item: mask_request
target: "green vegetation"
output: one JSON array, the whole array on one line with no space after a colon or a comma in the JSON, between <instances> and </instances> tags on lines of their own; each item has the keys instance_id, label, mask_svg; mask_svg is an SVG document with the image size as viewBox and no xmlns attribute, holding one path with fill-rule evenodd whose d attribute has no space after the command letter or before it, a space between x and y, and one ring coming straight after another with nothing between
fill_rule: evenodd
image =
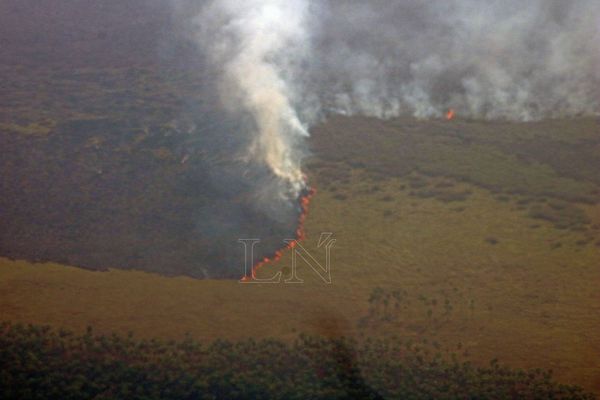
<instances>
[{"instance_id":1,"label":"green vegetation","mask_svg":"<svg viewBox=\"0 0 600 400\"><path fill-rule=\"evenodd\" d=\"M532 206L529 210L529 215L531 218L543 220L550 222L558 229L565 229L582 230L591 222L585 212L579 208L571 206L569 203L557 200L546 203Z\"/></svg>"},{"instance_id":2,"label":"green vegetation","mask_svg":"<svg viewBox=\"0 0 600 400\"><path fill-rule=\"evenodd\" d=\"M316 166L329 182L345 181L348 168L364 168L376 179L395 176L401 177L416 173L428 176L444 176L476 185L496 192L512 194L526 194L537 197L549 197L585 203L596 203L599 199L600 180L597 171L600 166L598 148L597 123L594 119L580 120L575 124L570 120L550 121L526 124L504 123L490 123L459 120L450 123L444 122L417 121L403 118L387 121L365 118L332 117L331 121L315 130L313 142L316 151L326 163L320 162ZM423 188L425 183L411 180L411 189Z\"/></svg>"},{"instance_id":3,"label":"green vegetation","mask_svg":"<svg viewBox=\"0 0 600 400\"><path fill-rule=\"evenodd\" d=\"M381 328L398 327L406 326L406 328L423 338L425 334L436 336L445 325L472 317L475 311L475 299L467 297L456 289L451 291L441 290L434 294L412 293L408 290L403 288L389 288L375 287L369 297L369 309L367 315L359 320L359 327L369 333L374 332Z\"/></svg>"},{"instance_id":4,"label":"green vegetation","mask_svg":"<svg viewBox=\"0 0 600 400\"><path fill-rule=\"evenodd\" d=\"M600 167L599 139L597 133L597 121L593 119L563 120L519 124L507 122L488 123L464 120L447 121L418 121L402 118L385 121L368 118L332 117L329 122L315 129L312 141L315 156L309 163L309 168L320 184L335 192L334 198L341 201L351 198L351 192L369 194L378 193L377 201L390 202L399 196L384 190L391 179L401 180L402 184L395 192L406 191L408 195L420 201L431 199L444 203L460 204L452 209L461 213L475 186L494 195L495 200L510 204L512 208L537 221L548 223L560 230L566 230L584 235L578 242L578 247L594 242L600 231L585 207L597 205L600 200L600 181L597 172ZM361 190L351 186L352 174L359 172L365 182L377 182L374 189ZM485 241L490 244L496 244L498 240L491 235ZM382 212L385 217L391 217L394 213L390 208Z\"/></svg>"},{"instance_id":5,"label":"green vegetation","mask_svg":"<svg viewBox=\"0 0 600 400\"><path fill-rule=\"evenodd\" d=\"M311 204L304 246L321 261L317 240L321 232L333 232L337 241L332 256L333 285L325 285L304 265L298 266L304 285L241 285L234 281L169 277L122 269L144 269L205 277L204 268L236 247L235 239L187 237L206 216L194 214L206 204L221 204L212 197L206 165L224 162L211 145L201 122L213 119L210 99L203 98L202 67L181 68L194 51L183 46L157 65L154 52L164 33L146 19L143 6L154 2L110 0L128 10L109 13L115 21L94 17L95 7L82 6L77 20L97 22L65 42L63 27L41 9L28 26L41 26L46 34L3 41L1 73L4 79L0 115L0 221L0 255L29 260L0 259L0 313L14 324L0 327L0 398L265 398L364 398L375 392L388 398L590 398L573 386L562 386L536 367L553 368L556 381L573 383L600 394L600 348L598 298L600 247L600 139L597 118L569 118L520 124L456 119L450 121L333 117L313 130L309 143L313 157L304 169L318 192ZM287 251L281 261L264 267L265 278L278 270L289 271L290 255ZM119 268L100 273L66 265ZM9 17L6 22L22 30L21 20ZM130 27L143 28L143 35L128 35ZM260 216L251 224L271 229ZM498 356L509 368L487 362ZM237 135L223 134L211 139L228 140ZM217 257L207 260L206 249L215 250ZM31 262L50 259L67 265ZM78 333L39 327L46 324Z\"/></svg>"},{"instance_id":6,"label":"green vegetation","mask_svg":"<svg viewBox=\"0 0 600 400\"><path fill-rule=\"evenodd\" d=\"M286 341L301 332L320 335L330 321L340 319L338 333L351 337L388 338L392 335L416 342L424 335L446 349L463 343L456 353L480 367L496 356L512 368L553 368L558 381L573 383L598 393L600 315L596 312L599 253L600 206L565 198L557 191L541 194L537 187L517 194L509 181L506 187L492 188L454 174L451 164L434 159L413 160L426 154L426 146L444 146L434 132L453 131L455 124L367 120L331 121L316 130L310 142L314 156L306 170L317 190L306 221L307 239L304 246L321 261L324 250L316 245L321 232L334 232L337 242L332 254L333 284L325 287L306 265L299 266L304 285L245 286L233 281L196 280L114 270L102 274L64 266L0 260L0 304L5 319L25 323L48 324L81 332L92 322L98 333L133 331L144 338L180 339L186 332L201 340L271 337ZM182 165L178 156L172 162L166 148L174 155L169 126L129 129L128 121L107 121L60 123L86 150L74 160L72 180L79 182L78 173L94 185L94 165L109 171L130 157L142 166L122 175L117 167L109 174L130 189L121 197L101 187L100 193L125 212L117 232L127 231L130 217L161 225L161 229L130 235L122 245L141 249L137 257L181 267L176 258L186 252L165 253L158 244L169 243L199 254L203 243L182 241L176 225L163 225L197 206L204 189L201 185L186 185L195 190L177 190L174 177L181 173L193 178L202 169L192 168L193 158ZM92 217L88 220L69 220L65 226L79 226L89 244L82 255L91 249L102 249L118 235L85 235L88 227L98 228L107 221ZM392 143L408 129L416 129L412 138L423 143L423 153L385 158ZM58 251L64 250L39 222L22 232L33 237L34 250L40 242ZM95 186L53 183L59 207L61 195L81 193L81 188L91 188L90 197L83 197L93 214ZM18 182L29 191L22 199L37 204L33 182L48 186L47 171L21 171L33 180ZM25 156L35 160L56 157L49 143L60 143L61 134L57 130L42 147L28 147ZM588 186L594 181L555 170L555 175L541 176L544 188L561 184L556 175ZM375 124L373 139L361 148L343 139L357 137L357 130L369 128ZM261 272L267 278L291 265L289 252L279 262L265 266ZM587 134L586 120L571 122L574 145ZM474 160L464 159L465 170L477 169L500 174ZM22 134L7 133L7 152L20 141L27 143ZM512 158L517 168L530 175L529 167L541 164ZM354 151L361 162L336 160L337 154ZM381 301L368 303L374 286L385 291ZM150 186L134 181L145 171L152 171ZM59 224L61 216L52 209L35 220L50 217ZM11 155L1 160L19 166L22 159ZM124 265L110 264L118 268L136 267L136 258ZM431 173L430 166L445 167L444 174ZM403 295L398 306L392 292L401 290ZM523 140L510 131L503 140ZM159 209L162 219L145 218ZM395 167L412 159L405 171ZM340 140L335 149L330 148L329 140ZM93 254L115 256L107 251ZM71 199L64 207L78 203ZM198 268L192 256L190 266ZM479 124L483 136L487 128Z\"/></svg>"},{"instance_id":7,"label":"green vegetation","mask_svg":"<svg viewBox=\"0 0 600 400\"><path fill-rule=\"evenodd\" d=\"M386 121L367 118L332 117L313 131L309 143L313 157L304 169L318 192L311 203L304 246L321 261L323 253L316 243L321 232L334 232L337 242L332 254L333 285L324 286L305 264L298 267L306 285L244 286L235 281L197 280L113 269L100 273L60 265L0 259L0 308L3 319L69 329L81 333L89 323L100 334L133 332L144 338L179 339L186 333L207 343L220 337L237 343L244 337L276 338L288 344L300 331L318 335L339 319L336 332L347 337L398 338L419 343L424 336L441 347L427 350L450 358L453 351L480 367L497 356L513 368L553 368L557 381L574 383L600 394L600 350L598 300L600 245L600 142L597 119L578 118L526 123L468 121L458 117L452 121L420 121L405 117ZM0 108L0 149L2 230L0 244L3 256L98 268L143 269L204 277L208 264L220 268L220 256L239 249L235 240L189 235L206 216L195 213L206 204L215 204L206 165L224 162L210 147L205 135L190 133L200 120L210 120L210 100L201 98L201 71L143 63L143 67L92 62L83 68L59 57L59 65L49 68L39 61L34 68L0 66L7 83ZM384 388L373 376L382 364L366 367L358 362L369 387ZM265 266L262 272L269 278L277 270L289 271L290 253L279 262ZM231 263L242 268L241 255L233 254ZM271 230L260 215L253 224Z\"/></svg>"},{"instance_id":8,"label":"green vegetation","mask_svg":"<svg viewBox=\"0 0 600 400\"><path fill-rule=\"evenodd\" d=\"M234 342L219 340L206 344L188 338L182 341L137 340L133 337L94 335L90 327L84 335L75 335L64 330L54 331L47 327L4 324L0 325L0 391L3 399L177 399L429 399L477 398L484 399L594 399L593 395L577 387L559 384L553 380L551 371L535 370L515 370L502 366L495 360L483 368L456 359L446 360L439 353L431 354L428 348L437 349L438 344L403 342L399 340L368 340L361 342L344 338L328 338L300 335L291 345L271 338L258 341L251 339Z\"/></svg>"}]
</instances>

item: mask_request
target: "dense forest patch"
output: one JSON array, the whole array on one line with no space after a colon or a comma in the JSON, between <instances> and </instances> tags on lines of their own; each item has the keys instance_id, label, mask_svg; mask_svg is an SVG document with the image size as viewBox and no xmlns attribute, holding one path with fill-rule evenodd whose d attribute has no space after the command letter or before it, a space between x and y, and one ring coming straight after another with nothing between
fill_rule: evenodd
<instances>
[{"instance_id":1,"label":"dense forest patch","mask_svg":"<svg viewBox=\"0 0 600 400\"><path fill-rule=\"evenodd\" d=\"M257 341L253 339L232 342L217 340L211 343L201 343L188 338L181 341L138 340L133 337L95 335L91 329L81 336L63 330L55 331L47 327L4 324L0 326L0 388L4 399L120 399L357 399L446 399L467 398L490 399L532 399L543 398L566 399L593 399L592 395L577 387L558 383L553 380L551 371L509 369L492 360L488 366L480 367L456 359L448 360L431 352L426 344L395 340L368 340L361 342L343 338L327 338L301 335L291 344L268 338Z\"/></svg>"}]
</instances>

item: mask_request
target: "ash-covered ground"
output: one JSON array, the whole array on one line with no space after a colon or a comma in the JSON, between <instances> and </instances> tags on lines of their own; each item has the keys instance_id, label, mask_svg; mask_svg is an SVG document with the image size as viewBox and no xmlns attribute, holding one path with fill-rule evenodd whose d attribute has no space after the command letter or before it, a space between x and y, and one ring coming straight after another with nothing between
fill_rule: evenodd
<instances>
[{"instance_id":1,"label":"ash-covered ground","mask_svg":"<svg viewBox=\"0 0 600 400\"><path fill-rule=\"evenodd\" d=\"M248 121L223 116L211 89L212 81L194 47L171 29L171 9L156 2L116 1L104 3L51 1L42 2L10 1L0 4L2 92L0 111L0 255L38 261L54 261L92 269L123 268L197 277L240 278L244 273L244 251L239 238L260 238L262 242L255 249L255 260L270 255L282 245L285 238L293 238L300 207L293 201L273 200L276 180L270 170L242 158L249 139L236 133Z\"/></svg>"}]
</instances>

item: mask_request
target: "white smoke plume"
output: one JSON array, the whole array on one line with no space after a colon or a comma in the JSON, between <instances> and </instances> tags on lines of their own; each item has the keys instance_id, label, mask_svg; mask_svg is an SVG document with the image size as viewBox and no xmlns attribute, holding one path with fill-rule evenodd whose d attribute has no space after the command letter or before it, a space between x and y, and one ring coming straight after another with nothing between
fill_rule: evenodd
<instances>
[{"instance_id":1,"label":"white smoke plume","mask_svg":"<svg viewBox=\"0 0 600 400\"><path fill-rule=\"evenodd\" d=\"M245 156L268 166L275 175L281 178L288 193L297 194L304 184L300 168L302 153L299 148L311 124L330 113L360 114L385 118L401 115L412 115L419 118L441 117L450 107L462 117L524 121L538 119L582 115L598 115L600 110L600 0L488 0L451 0L426 2L419 0L208 0L179 0L176 5L188 15L193 14L193 37L217 75L220 103L231 115L248 121L244 134L251 136L251 144Z\"/></svg>"},{"instance_id":2,"label":"white smoke plume","mask_svg":"<svg viewBox=\"0 0 600 400\"><path fill-rule=\"evenodd\" d=\"M297 68L296 61L308 56L308 31L306 25L308 6L304 0L247 0L243 2L232 0L220 0L206 5L195 20L197 41L206 53L209 61L216 69L220 69L219 84L219 99L227 111L234 115L247 114L251 117L248 121L248 134L252 135L252 140L246 156L268 165L273 173L289 185L289 189L295 197L303 186L303 177L300 167L301 156L294 151L299 138L308 136L307 125L301 122L293 103L295 99L294 75L289 72Z\"/></svg>"}]
</instances>

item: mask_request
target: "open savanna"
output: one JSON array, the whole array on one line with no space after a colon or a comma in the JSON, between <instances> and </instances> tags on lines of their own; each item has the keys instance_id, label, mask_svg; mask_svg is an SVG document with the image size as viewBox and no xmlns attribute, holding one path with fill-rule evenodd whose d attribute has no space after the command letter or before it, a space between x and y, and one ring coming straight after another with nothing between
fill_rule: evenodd
<instances>
[{"instance_id":1,"label":"open savanna","mask_svg":"<svg viewBox=\"0 0 600 400\"><path fill-rule=\"evenodd\" d=\"M175 339L190 335L200 340L274 337L291 340L301 332L358 337L394 336L426 343L442 353L484 364L495 358L512 367L553 369L556 379L600 392L600 216L598 197L599 140L597 119L567 119L525 124L489 123L461 120L428 122L406 119L383 121L365 118L334 117L314 130L306 169L311 183L318 191L312 200L306 222L304 247L324 264L325 251L316 245L322 232L332 232L337 242L331 252L331 284L324 283L306 264L298 263L298 273L304 284L245 284L232 280L202 280L115 269L96 272L63 265L0 259L0 311L2 320L48 325L82 332L91 325L97 333L134 333L137 337ZM262 267L258 276L269 277L279 271L288 274L292 256L288 250L280 261Z\"/></svg>"}]
</instances>

